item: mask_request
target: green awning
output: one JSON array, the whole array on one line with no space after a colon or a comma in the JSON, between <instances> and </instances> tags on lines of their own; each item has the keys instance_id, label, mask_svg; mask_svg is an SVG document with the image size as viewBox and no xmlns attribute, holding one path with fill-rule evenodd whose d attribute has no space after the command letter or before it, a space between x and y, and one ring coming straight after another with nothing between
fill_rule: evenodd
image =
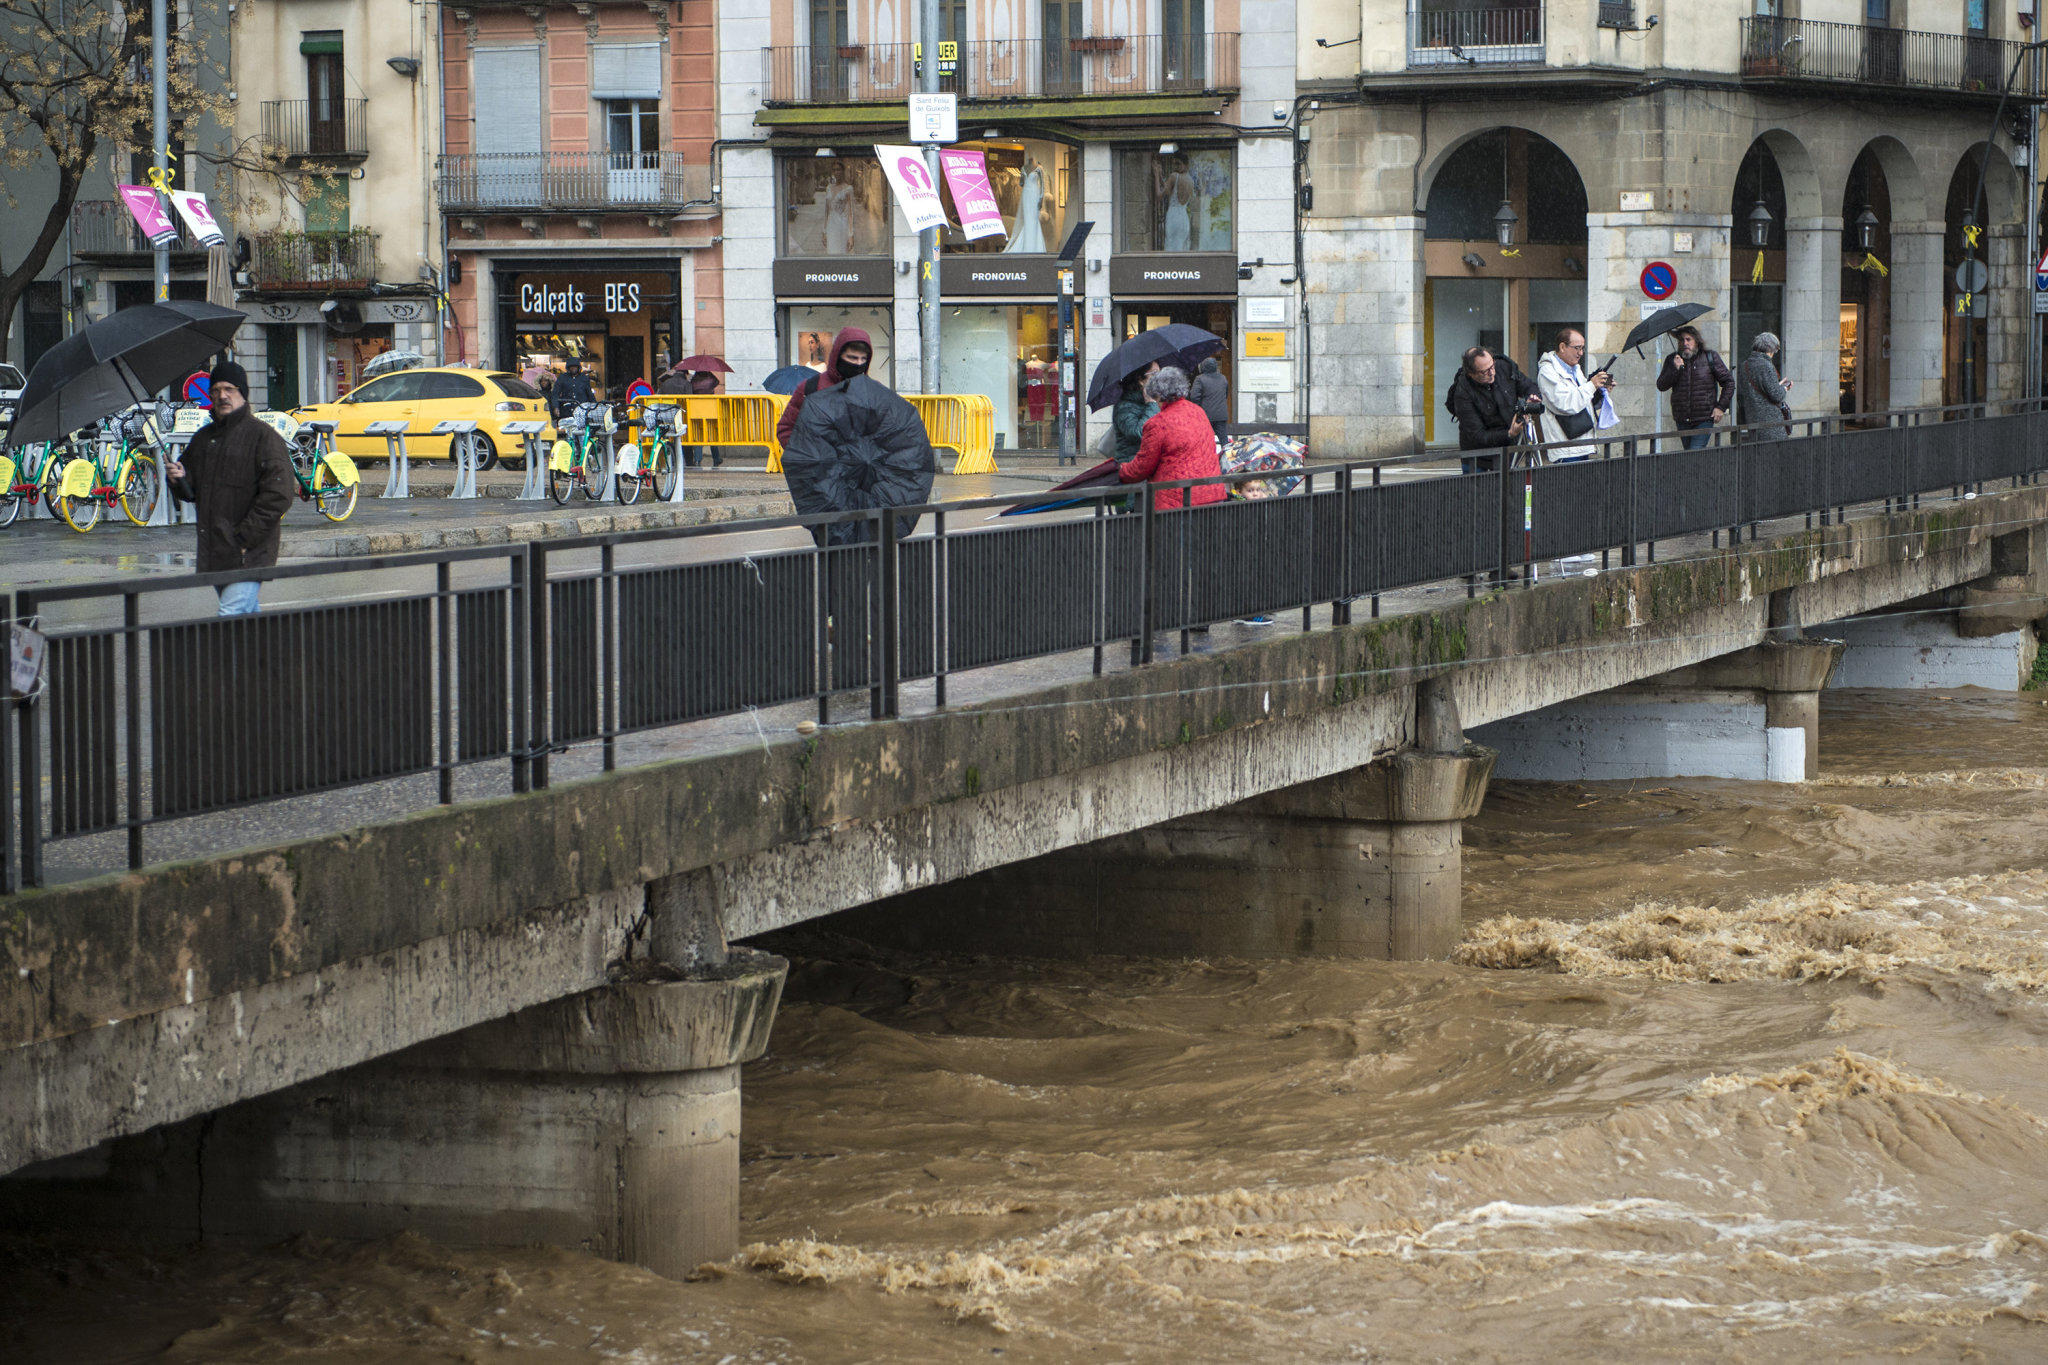
<instances>
[{"instance_id":1,"label":"green awning","mask_svg":"<svg viewBox=\"0 0 2048 1365\"><path fill-rule=\"evenodd\" d=\"M1036 120L1106 118L1161 118L1214 115L1229 103L1231 96L1197 94L1083 99L1043 99L1000 101L961 101L958 116L963 125L975 120L1026 117ZM858 125L908 124L908 103L785 106L758 110L753 118L757 127L795 127L831 124Z\"/></svg>"},{"instance_id":2,"label":"green awning","mask_svg":"<svg viewBox=\"0 0 2048 1365\"><path fill-rule=\"evenodd\" d=\"M343 36L341 31L303 32L300 47L302 55L342 55L344 51Z\"/></svg>"}]
</instances>

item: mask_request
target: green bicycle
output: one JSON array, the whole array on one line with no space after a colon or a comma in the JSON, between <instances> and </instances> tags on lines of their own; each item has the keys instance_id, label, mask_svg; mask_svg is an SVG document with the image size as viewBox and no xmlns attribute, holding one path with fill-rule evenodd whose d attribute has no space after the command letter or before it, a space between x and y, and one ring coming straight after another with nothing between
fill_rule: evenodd
<instances>
[{"instance_id":1,"label":"green bicycle","mask_svg":"<svg viewBox=\"0 0 2048 1365\"><path fill-rule=\"evenodd\" d=\"M11 525L17 519L24 504L32 506L40 502L49 507L54 518L57 486L63 466L66 447L60 444L38 443L23 447L20 461L0 453L0 527Z\"/></svg>"},{"instance_id":2,"label":"green bicycle","mask_svg":"<svg viewBox=\"0 0 2048 1365\"><path fill-rule=\"evenodd\" d=\"M550 451L548 472L550 497L558 505L566 505L579 488L587 499L595 500L602 496L605 471L599 463L606 443L596 439L598 434L612 429L608 406L601 403L579 404L557 424L558 438Z\"/></svg>"},{"instance_id":3,"label":"green bicycle","mask_svg":"<svg viewBox=\"0 0 2048 1365\"><path fill-rule=\"evenodd\" d=\"M118 505L133 525L145 526L167 487L155 452L156 430L152 420L142 412L133 410L104 422L98 435L86 435L85 448L91 453L66 462L53 500L57 512L74 531L85 534L95 528L103 514Z\"/></svg>"},{"instance_id":4,"label":"green bicycle","mask_svg":"<svg viewBox=\"0 0 2048 1365\"><path fill-rule=\"evenodd\" d=\"M639 408L639 440L619 451L619 500L629 505L637 501L646 482L654 482L658 499L666 501L673 496L680 469L678 457L679 440L675 425L678 412L676 405L642 403Z\"/></svg>"}]
</instances>

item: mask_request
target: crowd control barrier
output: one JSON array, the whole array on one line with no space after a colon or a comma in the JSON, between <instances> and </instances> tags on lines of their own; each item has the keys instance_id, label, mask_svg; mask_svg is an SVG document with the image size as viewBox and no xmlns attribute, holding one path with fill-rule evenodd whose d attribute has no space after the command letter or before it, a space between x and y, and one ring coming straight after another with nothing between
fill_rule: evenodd
<instances>
[{"instance_id":1,"label":"crowd control barrier","mask_svg":"<svg viewBox=\"0 0 2048 1365\"><path fill-rule=\"evenodd\" d=\"M679 409L678 440L682 446L760 446L768 450L767 472L781 472L781 448L775 436L776 425L788 400L782 395L759 393L704 395L650 395L639 401L649 406L672 406Z\"/></svg>"},{"instance_id":2,"label":"crowd control barrier","mask_svg":"<svg viewBox=\"0 0 2048 1365\"><path fill-rule=\"evenodd\" d=\"M917 408L933 445L950 447L959 453L952 474L997 473L998 469L994 457L994 411L992 399L985 395L940 395L906 394L906 398Z\"/></svg>"}]
</instances>

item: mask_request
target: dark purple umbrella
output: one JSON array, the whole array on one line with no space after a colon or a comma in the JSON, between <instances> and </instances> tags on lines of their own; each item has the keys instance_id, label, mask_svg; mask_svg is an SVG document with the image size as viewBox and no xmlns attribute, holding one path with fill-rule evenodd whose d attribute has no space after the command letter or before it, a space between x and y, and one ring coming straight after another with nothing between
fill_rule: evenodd
<instances>
[{"instance_id":1,"label":"dark purple umbrella","mask_svg":"<svg viewBox=\"0 0 2048 1365\"><path fill-rule=\"evenodd\" d=\"M1054 486L1051 492L1085 488L1117 486L1121 481L1118 462L1110 458ZM999 515L1004 516L1020 515L1061 509L1084 503L1087 499L1068 499L1027 504L1009 509Z\"/></svg>"}]
</instances>

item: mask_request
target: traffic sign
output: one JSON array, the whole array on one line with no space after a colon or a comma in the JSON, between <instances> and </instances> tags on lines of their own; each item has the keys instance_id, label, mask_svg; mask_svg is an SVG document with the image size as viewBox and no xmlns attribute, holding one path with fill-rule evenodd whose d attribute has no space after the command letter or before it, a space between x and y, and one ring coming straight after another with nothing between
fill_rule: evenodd
<instances>
[{"instance_id":1,"label":"traffic sign","mask_svg":"<svg viewBox=\"0 0 2048 1365\"><path fill-rule=\"evenodd\" d=\"M1653 261L1643 269L1640 280L1642 292L1652 300L1661 301L1668 299L1675 293L1677 282L1675 268L1667 262Z\"/></svg>"},{"instance_id":2,"label":"traffic sign","mask_svg":"<svg viewBox=\"0 0 2048 1365\"><path fill-rule=\"evenodd\" d=\"M1989 279L1989 272L1984 262L1973 259L1966 259L1957 266L1954 277L1957 289L1964 293L1973 294L1983 291L1987 286Z\"/></svg>"},{"instance_id":3,"label":"traffic sign","mask_svg":"<svg viewBox=\"0 0 2048 1365\"><path fill-rule=\"evenodd\" d=\"M912 93L909 98L910 140L915 143L951 143L957 140L957 96L952 93Z\"/></svg>"}]
</instances>

